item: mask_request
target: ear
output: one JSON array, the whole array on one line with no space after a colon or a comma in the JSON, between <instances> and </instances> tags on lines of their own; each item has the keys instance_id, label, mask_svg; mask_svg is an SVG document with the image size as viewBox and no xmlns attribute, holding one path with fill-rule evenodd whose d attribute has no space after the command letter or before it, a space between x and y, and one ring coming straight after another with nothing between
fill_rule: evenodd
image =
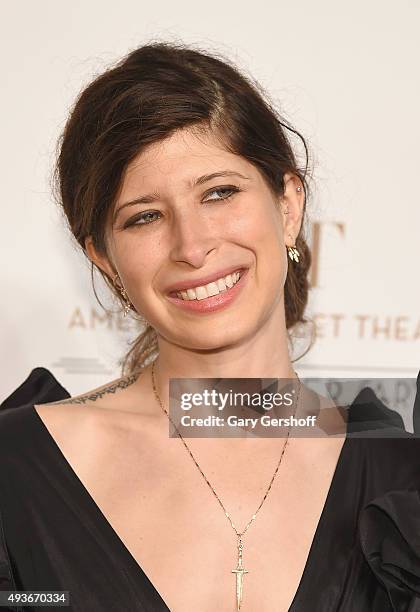
<instances>
[{"instance_id":1,"label":"ear","mask_svg":"<svg viewBox=\"0 0 420 612\"><path fill-rule=\"evenodd\" d=\"M302 224L305 201L305 191L301 180L297 175L287 172L284 176L284 194L280 203L282 207L283 215L283 228L286 246L294 246Z\"/></svg>"},{"instance_id":2,"label":"ear","mask_svg":"<svg viewBox=\"0 0 420 612\"><path fill-rule=\"evenodd\" d=\"M91 261L108 276L112 280L117 273L109 259L105 254L99 253L97 249L95 248L93 240L91 236L88 236L85 240L85 249L88 256Z\"/></svg>"}]
</instances>

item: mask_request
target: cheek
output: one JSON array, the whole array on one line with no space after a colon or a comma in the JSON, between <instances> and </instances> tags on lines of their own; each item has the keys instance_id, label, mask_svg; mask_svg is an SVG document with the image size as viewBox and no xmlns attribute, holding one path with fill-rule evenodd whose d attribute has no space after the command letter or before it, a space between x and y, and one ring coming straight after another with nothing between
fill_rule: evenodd
<instances>
[{"instance_id":1,"label":"cheek","mask_svg":"<svg viewBox=\"0 0 420 612\"><path fill-rule=\"evenodd\" d=\"M272 199L268 197L253 197L250 193L249 196L241 202L239 208L235 211L236 213L230 221L230 225L236 232L243 233L258 239L264 240L264 237L271 237L279 242L282 240L283 232L283 218L280 210Z\"/></svg>"},{"instance_id":2,"label":"cheek","mask_svg":"<svg viewBox=\"0 0 420 612\"><path fill-rule=\"evenodd\" d=\"M262 295L265 295L268 302L276 301L283 294L283 289L286 279L288 267L288 260L286 248L284 243L283 224L283 220L281 214L271 200L261 207L262 211L257 217L254 216L252 228L249 228L249 234L252 238L252 243L255 254L256 266L256 282Z\"/></svg>"},{"instance_id":3,"label":"cheek","mask_svg":"<svg viewBox=\"0 0 420 612\"><path fill-rule=\"evenodd\" d=\"M118 241L115 242L113 251L115 263L120 273L120 275L129 294L132 299L137 299L150 287L153 276L153 272L157 264L154 260L154 255L156 251L156 247L150 248L138 240L133 232L130 236L119 237Z\"/></svg>"},{"instance_id":4,"label":"cheek","mask_svg":"<svg viewBox=\"0 0 420 612\"><path fill-rule=\"evenodd\" d=\"M287 265L286 250L284 242L282 219L281 215L271 200L266 202L259 202L257 206L248 205L246 209L241 211L241 215L232 220L225 226L231 239L253 251L257 260L265 263L271 261L276 269L279 265L282 269Z\"/></svg>"}]
</instances>

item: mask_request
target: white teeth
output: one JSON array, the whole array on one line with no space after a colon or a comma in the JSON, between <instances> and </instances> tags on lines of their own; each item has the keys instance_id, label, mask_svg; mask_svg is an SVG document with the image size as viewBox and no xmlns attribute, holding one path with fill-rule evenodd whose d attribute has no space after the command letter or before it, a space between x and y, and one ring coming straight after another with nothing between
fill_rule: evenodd
<instances>
[{"instance_id":1,"label":"white teeth","mask_svg":"<svg viewBox=\"0 0 420 612\"><path fill-rule=\"evenodd\" d=\"M234 280L231 275L227 275L225 278L226 285L230 288L233 286L234 282Z\"/></svg>"},{"instance_id":2,"label":"white teeth","mask_svg":"<svg viewBox=\"0 0 420 612\"><path fill-rule=\"evenodd\" d=\"M212 296L216 295L219 293L219 289L217 283L218 282L210 282L206 287L207 293L209 297Z\"/></svg>"},{"instance_id":3,"label":"white teeth","mask_svg":"<svg viewBox=\"0 0 420 612\"><path fill-rule=\"evenodd\" d=\"M183 291L177 292L177 297L186 300L195 300L193 299L201 300L211 296L217 295L219 293L226 290L227 288L231 288L240 279L240 272L235 272L217 280L209 283L204 286L199 286L193 289L191 288Z\"/></svg>"},{"instance_id":4,"label":"white teeth","mask_svg":"<svg viewBox=\"0 0 420 612\"><path fill-rule=\"evenodd\" d=\"M195 289L197 300L201 300L207 298L208 296L205 286L200 286Z\"/></svg>"}]
</instances>

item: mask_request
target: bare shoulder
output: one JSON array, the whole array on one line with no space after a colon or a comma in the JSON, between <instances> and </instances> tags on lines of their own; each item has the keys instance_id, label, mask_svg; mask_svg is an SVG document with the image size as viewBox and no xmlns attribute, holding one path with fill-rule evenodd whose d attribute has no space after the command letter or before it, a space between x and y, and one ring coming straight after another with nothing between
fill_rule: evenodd
<instances>
[{"instance_id":1,"label":"bare shoulder","mask_svg":"<svg viewBox=\"0 0 420 612\"><path fill-rule=\"evenodd\" d=\"M102 406L107 407L105 406L111 407L113 398L122 399L123 392L136 383L142 373L138 372L128 376L118 378L99 387L76 396L63 400L61 400L40 405L45 407L49 406L80 405L91 405L94 403L98 405L97 403L102 400Z\"/></svg>"},{"instance_id":2,"label":"bare shoulder","mask_svg":"<svg viewBox=\"0 0 420 612\"><path fill-rule=\"evenodd\" d=\"M148 406L145 369L133 374L113 380L99 387L70 398L54 402L34 405L34 408L47 428L56 440L80 436L89 437L93 434L97 435L101 430L105 431L126 424L131 414L139 416L143 407Z\"/></svg>"}]
</instances>

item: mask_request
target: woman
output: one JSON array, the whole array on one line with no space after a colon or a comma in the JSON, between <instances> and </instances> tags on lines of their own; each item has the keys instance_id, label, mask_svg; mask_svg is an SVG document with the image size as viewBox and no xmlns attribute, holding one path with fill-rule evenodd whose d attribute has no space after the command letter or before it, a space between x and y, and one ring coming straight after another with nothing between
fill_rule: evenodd
<instances>
[{"instance_id":1,"label":"woman","mask_svg":"<svg viewBox=\"0 0 420 612\"><path fill-rule=\"evenodd\" d=\"M227 62L202 52L176 45L154 44L140 47L90 84L77 100L63 134L57 169L61 202L74 237L129 312L147 324L125 361L122 378L73 399L47 371L38 368L4 404L0 420L0 505L2 525L1 589L70 591L70 609L93 612L106 610L185 611L380 611L417 609L420 581L418 471L419 444L415 438L367 440L342 436L248 438L183 438L168 436L169 378L276 378L298 383L289 352L290 329L305 321L310 253L302 234L307 190L304 170L299 169L286 133L294 130L281 122L259 89ZM300 384L295 410L304 410L309 391ZM339 431L340 412L331 407L335 418L334 432ZM385 567L381 557L382 541L388 544Z\"/></svg>"}]
</instances>

